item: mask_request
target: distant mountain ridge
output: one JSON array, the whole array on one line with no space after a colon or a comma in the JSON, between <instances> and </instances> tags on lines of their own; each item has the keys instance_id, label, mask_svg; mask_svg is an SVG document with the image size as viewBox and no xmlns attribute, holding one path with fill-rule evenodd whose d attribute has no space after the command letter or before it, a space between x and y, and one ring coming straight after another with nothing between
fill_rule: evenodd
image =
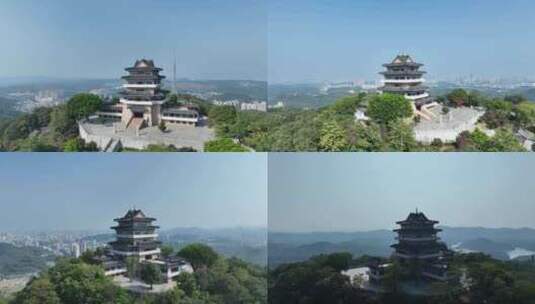
<instances>
[{"instance_id":1,"label":"distant mountain ridge","mask_svg":"<svg viewBox=\"0 0 535 304\"><path fill-rule=\"evenodd\" d=\"M358 256L362 255L389 256L392 252L390 245L395 243L395 233L389 230L374 230L372 231L344 232L321 232L299 233L269 232L269 243L268 247L269 255L269 266L274 267L280 264L305 260L312 256L324 253L346 251ZM467 252L475 251L485 253L502 260L515 259L521 259L535 251L535 229L529 228L494 228L472 227L455 227L441 226L442 231L439 235L444 242L452 249Z\"/></svg>"}]
</instances>

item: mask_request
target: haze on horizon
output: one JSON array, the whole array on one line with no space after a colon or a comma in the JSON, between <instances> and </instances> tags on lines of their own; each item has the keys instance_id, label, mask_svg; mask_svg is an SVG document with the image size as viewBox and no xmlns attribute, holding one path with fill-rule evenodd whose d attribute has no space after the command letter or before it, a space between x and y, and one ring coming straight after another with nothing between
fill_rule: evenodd
<instances>
[{"instance_id":1,"label":"haze on horizon","mask_svg":"<svg viewBox=\"0 0 535 304\"><path fill-rule=\"evenodd\" d=\"M177 55L177 78L221 80L231 79L240 80L267 80L267 9L265 0L239 0L230 2L214 0L156 0L152 1L130 0L107 1L103 0L85 1L55 0L44 1L36 0L7 0L0 2L0 17L3 25L0 29L0 39L4 42L0 50L0 78L29 77L116 79L124 74L124 68L132 65L136 59L144 58L153 59L158 66L164 68L164 75L172 80L173 52Z\"/></svg>"},{"instance_id":2,"label":"haze on horizon","mask_svg":"<svg viewBox=\"0 0 535 304\"><path fill-rule=\"evenodd\" d=\"M114 224L113 219L123 216L130 208L135 207L144 211L146 215L157 218L156 224L163 229L182 227L212 228L267 227L267 189L266 154L221 154L217 155L185 154L179 157L175 154L124 154L120 155L58 154L13 154L5 154L0 160L0 188L2 195L0 206L0 231L15 231L86 230L107 231Z\"/></svg>"},{"instance_id":3,"label":"haze on horizon","mask_svg":"<svg viewBox=\"0 0 535 304\"><path fill-rule=\"evenodd\" d=\"M535 159L526 154L508 153L499 154L489 153L458 153L454 154L432 153L330 153L326 154L299 154L299 158L286 154L270 154L268 158L268 227L271 232L349 232L396 228L395 222L404 219L417 208L432 219L440 221L439 225L455 227L520 228L526 227L535 228L535 190L533 186Z\"/></svg>"},{"instance_id":4,"label":"haze on horizon","mask_svg":"<svg viewBox=\"0 0 535 304\"><path fill-rule=\"evenodd\" d=\"M393 0L343 0L337 1L315 0L297 0L293 1L273 0L269 2L269 62L268 71L270 83L363 80L382 79L378 74L382 69L382 64L391 61L399 52L408 53L417 61L425 64L426 78L438 80L454 80L460 77L474 76L487 79L504 78L535 78L534 66L535 20L532 16L535 6L535 2L528 0L476 0L472 1L456 0L447 1Z\"/></svg>"}]
</instances>

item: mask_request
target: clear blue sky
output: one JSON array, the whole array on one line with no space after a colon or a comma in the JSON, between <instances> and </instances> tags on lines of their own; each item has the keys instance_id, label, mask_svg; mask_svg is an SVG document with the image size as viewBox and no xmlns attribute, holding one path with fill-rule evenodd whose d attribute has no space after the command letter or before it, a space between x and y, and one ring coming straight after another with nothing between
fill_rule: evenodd
<instances>
[{"instance_id":1,"label":"clear blue sky","mask_svg":"<svg viewBox=\"0 0 535 304\"><path fill-rule=\"evenodd\" d=\"M235 0L231 1L209 0L101 0L83 1L61 0L1 0L0 5L0 39L2 43L0 50L0 77L27 76L77 77L86 78L118 78L123 72L123 68L132 64L136 58L147 57L156 60L157 64L165 68L167 75L171 75L174 48L178 58L178 76L197 79L266 79L267 33L267 9L265 0Z\"/></svg>"},{"instance_id":2,"label":"clear blue sky","mask_svg":"<svg viewBox=\"0 0 535 304\"><path fill-rule=\"evenodd\" d=\"M299 154L297 158L291 154L270 154L268 160L268 207L268 228L273 231L309 232L314 231L351 231L395 228L395 221L403 219L417 207L431 218L440 221L442 225L455 226L514 227L535 227L535 169L535 158L528 154L504 153L500 154L480 153L457 153L453 154L429 153L329 153L325 154Z\"/></svg>"},{"instance_id":3,"label":"clear blue sky","mask_svg":"<svg viewBox=\"0 0 535 304\"><path fill-rule=\"evenodd\" d=\"M0 203L0 230L48 230L52 229L67 230L89 229L106 230L113 223L113 219L122 215L134 205L157 219L161 228L188 227L215 228L226 227L267 227L267 179L266 164L267 158L265 154L182 154L123 154L119 155L77 154L14 154L0 156L0 192L2 196Z\"/></svg>"},{"instance_id":4,"label":"clear blue sky","mask_svg":"<svg viewBox=\"0 0 535 304\"><path fill-rule=\"evenodd\" d=\"M535 77L535 21L533 17L535 2L531 0L428 0L336 0L270 0L269 5L269 78L271 82L289 82L335 80L376 79L382 63L389 61L399 52L406 52L425 64L431 78L440 79L454 79L459 76L500 77Z\"/></svg>"}]
</instances>

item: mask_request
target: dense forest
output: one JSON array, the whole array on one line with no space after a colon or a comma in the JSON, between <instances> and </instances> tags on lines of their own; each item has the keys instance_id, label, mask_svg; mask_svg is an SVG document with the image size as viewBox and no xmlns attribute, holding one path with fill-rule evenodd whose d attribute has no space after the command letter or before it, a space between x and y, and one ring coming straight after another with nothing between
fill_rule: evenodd
<instances>
[{"instance_id":1,"label":"dense forest","mask_svg":"<svg viewBox=\"0 0 535 304\"><path fill-rule=\"evenodd\" d=\"M169 104L192 103L199 105L201 114L208 117L209 125L215 129L217 138L205 144L204 150L208 152L283 151L423 151L481 151L488 152L511 151L525 151L514 134L520 128L535 132L535 104L518 95L490 98L475 92L468 92L462 89L456 89L443 96L439 96L435 99L444 105L446 110L452 107L473 106L485 108L485 114L480 120L481 126L495 132L495 136L489 136L480 129L461 133L453 145L436 140L430 145L419 144L414 137L413 128L418 119L411 119L412 111L408 100L396 95L361 94L343 97L332 104L318 109L277 109L266 112L240 111L231 106L216 106L190 95L170 95ZM101 107L102 101L97 95L79 94L74 96L63 105L50 108L37 108L31 113L0 120L0 149L6 151L97 151L94 143L86 143L78 137L77 120L92 114ZM145 151L160 152L193 152L192 148L182 147L149 146ZM366 108L371 120L365 123L355 121L354 114L358 107Z\"/></svg>"},{"instance_id":2,"label":"dense forest","mask_svg":"<svg viewBox=\"0 0 535 304\"><path fill-rule=\"evenodd\" d=\"M279 109L267 113L237 112L230 107L220 107L212 109L211 117L219 137L237 138L245 145L257 151L429 151L525 151L513 134L519 128L535 130L535 105L518 95L492 99L475 92L469 92L458 89L436 99L447 107L476 106L485 108L486 114L480 119L486 128L495 130L497 135L490 137L478 129L460 134L455 144L447 144L437 141L430 145L423 145L416 142L412 129L415 122L409 118L412 114L409 102L400 96L368 94L360 94L341 98L331 105L317 109L306 110L300 109ZM371 120L366 123L355 122L354 115L356 107L366 107Z\"/></svg>"},{"instance_id":3,"label":"dense forest","mask_svg":"<svg viewBox=\"0 0 535 304\"><path fill-rule=\"evenodd\" d=\"M0 300L1 304L78 304L82 303L91 304L128 304L132 303L147 304L157 303L168 304L222 304L231 303L256 304L267 303L267 279L265 269L247 263L236 258L226 258L218 254L209 247L201 244L193 244L183 248L176 253L168 248L164 250L167 255L177 255L189 260L196 271L192 274L184 273L175 278L176 285L173 289L163 293L155 294L140 294L130 292L116 285L110 277L105 276L102 268L94 262L93 253L89 252L76 259L59 259L55 265L31 280L23 290L18 293L11 299Z\"/></svg>"},{"instance_id":4,"label":"dense forest","mask_svg":"<svg viewBox=\"0 0 535 304\"><path fill-rule=\"evenodd\" d=\"M476 304L506 304L510 303L523 304L532 304L535 298L535 265L531 262L499 261L481 253L455 254L450 262L450 266L454 271L465 272L469 281L469 287L465 288L439 283L435 286L440 293L434 296L420 297L410 296L393 287L400 283L392 273L385 274L384 286L391 292L376 294L367 292L358 288L351 283L349 278L340 272L349 268L366 266L372 257L364 256L355 259L348 253L335 253L328 255L320 255L303 262L282 265L269 272L269 303L274 304L290 303L295 304L318 304L322 303L349 304L402 304L406 303L445 304L471 303Z\"/></svg>"}]
</instances>

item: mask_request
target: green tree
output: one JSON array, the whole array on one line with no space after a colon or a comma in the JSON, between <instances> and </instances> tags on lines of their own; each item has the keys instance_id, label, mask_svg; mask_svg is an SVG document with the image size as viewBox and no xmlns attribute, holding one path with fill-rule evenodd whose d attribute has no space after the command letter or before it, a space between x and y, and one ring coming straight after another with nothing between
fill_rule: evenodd
<instances>
[{"instance_id":1,"label":"green tree","mask_svg":"<svg viewBox=\"0 0 535 304\"><path fill-rule=\"evenodd\" d=\"M33 110L31 115L34 119L35 123L35 128L41 128L46 127L50 123L52 108L50 107L38 107Z\"/></svg>"},{"instance_id":2,"label":"green tree","mask_svg":"<svg viewBox=\"0 0 535 304\"><path fill-rule=\"evenodd\" d=\"M382 284L384 288L392 293L397 294L400 290L400 285L402 275L402 271L401 267L398 262L393 262L390 266L385 269L384 278L383 276Z\"/></svg>"},{"instance_id":3,"label":"green tree","mask_svg":"<svg viewBox=\"0 0 535 304\"><path fill-rule=\"evenodd\" d=\"M237 118L237 112L234 106L215 106L210 109L208 116L211 124L218 125L231 125L235 123Z\"/></svg>"},{"instance_id":4,"label":"green tree","mask_svg":"<svg viewBox=\"0 0 535 304\"><path fill-rule=\"evenodd\" d=\"M535 104L530 102L521 102L515 107L514 111L516 114L516 119L518 122L519 126L526 128L529 128L535 125Z\"/></svg>"},{"instance_id":5,"label":"green tree","mask_svg":"<svg viewBox=\"0 0 535 304\"><path fill-rule=\"evenodd\" d=\"M82 144L79 138L73 138L68 140L64 143L63 150L65 152L78 152L82 150L83 148Z\"/></svg>"},{"instance_id":6,"label":"green tree","mask_svg":"<svg viewBox=\"0 0 535 304\"><path fill-rule=\"evenodd\" d=\"M455 89L449 93L446 97L450 104L455 106L458 107L465 105L469 100L469 94L463 89Z\"/></svg>"},{"instance_id":7,"label":"green tree","mask_svg":"<svg viewBox=\"0 0 535 304\"><path fill-rule=\"evenodd\" d=\"M85 93L81 93L74 96L69 99L66 104L68 116L72 119L77 120L86 117L93 114L97 111L102 107L102 100L99 96L92 94Z\"/></svg>"},{"instance_id":8,"label":"green tree","mask_svg":"<svg viewBox=\"0 0 535 304\"><path fill-rule=\"evenodd\" d=\"M26 152L56 152L59 150L55 146L51 144L44 139L37 135L33 135L23 140L19 141L17 151Z\"/></svg>"},{"instance_id":9,"label":"green tree","mask_svg":"<svg viewBox=\"0 0 535 304\"><path fill-rule=\"evenodd\" d=\"M77 127L75 119L69 115L66 105L62 105L54 108L51 113L51 117L50 126L51 130L63 135L63 136L68 137L72 136L77 134Z\"/></svg>"},{"instance_id":10,"label":"green tree","mask_svg":"<svg viewBox=\"0 0 535 304\"><path fill-rule=\"evenodd\" d=\"M153 289L153 285L161 281L161 276L162 276L160 268L156 265L152 263L146 263L148 264L144 264L141 268L141 278L145 283L149 284L151 289Z\"/></svg>"},{"instance_id":11,"label":"green tree","mask_svg":"<svg viewBox=\"0 0 535 304\"><path fill-rule=\"evenodd\" d=\"M515 104L519 104L527 101L527 100L523 95L519 94L515 94L511 95L506 95L504 98L505 101Z\"/></svg>"},{"instance_id":12,"label":"green tree","mask_svg":"<svg viewBox=\"0 0 535 304\"><path fill-rule=\"evenodd\" d=\"M162 132L166 132L167 128L167 127L164 121L162 120L161 120L158 126L159 130Z\"/></svg>"},{"instance_id":13,"label":"green tree","mask_svg":"<svg viewBox=\"0 0 535 304\"><path fill-rule=\"evenodd\" d=\"M487 151L489 148L489 137L483 132L480 129L476 128L470 135L471 142L473 143L478 151Z\"/></svg>"},{"instance_id":14,"label":"green tree","mask_svg":"<svg viewBox=\"0 0 535 304\"><path fill-rule=\"evenodd\" d=\"M168 99L167 102L168 105L171 106L175 106L179 104L178 100L178 96L175 94L171 94Z\"/></svg>"},{"instance_id":15,"label":"green tree","mask_svg":"<svg viewBox=\"0 0 535 304\"><path fill-rule=\"evenodd\" d=\"M489 101L486 105L487 110L481 119L489 128L493 129L501 127L506 125L509 123L512 116L513 108L512 104L498 99L494 99L496 100Z\"/></svg>"},{"instance_id":16,"label":"green tree","mask_svg":"<svg viewBox=\"0 0 535 304\"><path fill-rule=\"evenodd\" d=\"M248 150L244 147L239 144L235 143L232 139L228 138L222 138L206 142L204 145L204 151L207 152L248 152Z\"/></svg>"},{"instance_id":17,"label":"green tree","mask_svg":"<svg viewBox=\"0 0 535 304\"><path fill-rule=\"evenodd\" d=\"M352 123L349 129L349 145L351 151L374 152L381 151L383 148L383 142L379 126L373 123L367 126L365 126L359 123Z\"/></svg>"},{"instance_id":18,"label":"green tree","mask_svg":"<svg viewBox=\"0 0 535 304\"><path fill-rule=\"evenodd\" d=\"M189 297L197 297L200 293L199 287L194 275L190 274L191 273L181 272L176 278L177 286Z\"/></svg>"},{"instance_id":19,"label":"green tree","mask_svg":"<svg viewBox=\"0 0 535 304\"><path fill-rule=\"evenodd\" d=\"M386 125L396 120L411 117L413 114L411 103L404 96L396 94L392 94L384 93L386 94L377 95L373 97L369 103L367 114L373 119L378 122Z\"/></svg>"},{"instance_id":20,"label":"green tree","mask_svg":"<svg viewBox=\"0 0 535 304\"><path fill-rule=\"evenodd\" d=\"M82 139L78 137L77 137L67 140L63 145L63 151L66 152L94 152L98 151L98 146L97 148L96 143L92 142L88 144Z\"/></svg>"},{"instance_id":21,"label":"green tree","mask_svg":"<svg viewBox=\"0 0 535 304\"><path fill-rule=\"evenodd\" d=\"M15 297L14 303L19 304L59 304L61 303L60 299L56 293L54 286L46 276L34 279L28 283L26 287Z\"/></svg>"},{"instance_id":22,"label":"green tree","mask_svg":"<svg viewBox=\"0 0 535 304\"><path fill-rule=\"evenodd\" d=\"M387 142L388 149L392 151L404 152L408 152L416 150L417 144L411 126L401 120L397 120L392 122L388 125Z\"/></svg>"},{"instance_id":23,"label":"green tree","mask_svg":"<svg viewBox=\"0 0 535 304\"><path fill-rule=\"evenodd\" d=\"M127 275L131 282L132 281L138 276L139 268L140 268L139 259L136 257L134 256L130 256L126 258L126 261Z\"/></svg>"},{"instance_id":24,"label":"green tree","mask_svg":"<svg viewBox=\"0 0 535 304\"><path fill-rule=\"evenodd\" d=\"M321 266L333 268L335 271L340 272L348 269L353 257L351 253L345 252L339 252L341 253L336 253L320 255L312 258L311 260L316 263L320 264Z\"/></svg>"},{"instance_id":25,"label":"green tree","mask_svg":"<svg viewBox=\"0 0 535 304\"><path fill-rule=\"evenodd\" d=\"M174 251L174 248L171 246L167 245L163 245L160 250L161 250L161 255L166 258L171 257Z\"/></svg>"},{"instance_id":26,"label":"green tree","mask_svg":"<svg viewBox=\"0 0 535 304\"><path fill-rule=\"evenodd\" d=\"M48 271L50 280L55 287L56 292L62 303L68 304L83 303L89 304L112 303L129 303L126 292L112 283L111 279L105 276L103 269L99 266L90 265L73 260L59 260L56 265Z\"/></svg>"},{"instance_id":27,"label":"green tree","mask_svg":"<svg viewBox=\"0 0 535 304\"><path fill-rule=\"evenodd\" d=\"M347 96L340 99L330 106L330 110L334 113L336 114L349 115L353 116L357 108L362 101L362 95L350 95L352 96Z\"/></svg>"},{"instance_id":28,"label":"green tree","mask_svg":"<svg viewBox=\"0 0 535 304\"><path fill-rule=\"evenodd\" d=\"M212 248L208 246L203 244L195 243L186 246L179 251L177 255L187 260L192 266L195 270L203 268L210 267L216 262L219 256Z\"/></svg>"},{"instance_id":29,"label":"green tree","mask_svg":"<svg viewBox=\"0 0 535 304\"><path fill-rule=\"evenodd\" d=\"M327 121L323 126L320 131L320 135L319 146L322 151L330 151L335 152L342 151L346 150L348 146L348 142L346 138L344 129L335 121Z\"/></svg>"},{"instance_id":30,"label":"green tree","mask_svg":"<svg viewBox=\"0 0 535 304\"><path fill-rule=\"evenodd\" d=\"M513 133L507 129L499 129L496 133L490 140L487 146L487 150L490 152L521 152L525 151L524 147L520 143Z\"/></svg>"}]
</instances>

